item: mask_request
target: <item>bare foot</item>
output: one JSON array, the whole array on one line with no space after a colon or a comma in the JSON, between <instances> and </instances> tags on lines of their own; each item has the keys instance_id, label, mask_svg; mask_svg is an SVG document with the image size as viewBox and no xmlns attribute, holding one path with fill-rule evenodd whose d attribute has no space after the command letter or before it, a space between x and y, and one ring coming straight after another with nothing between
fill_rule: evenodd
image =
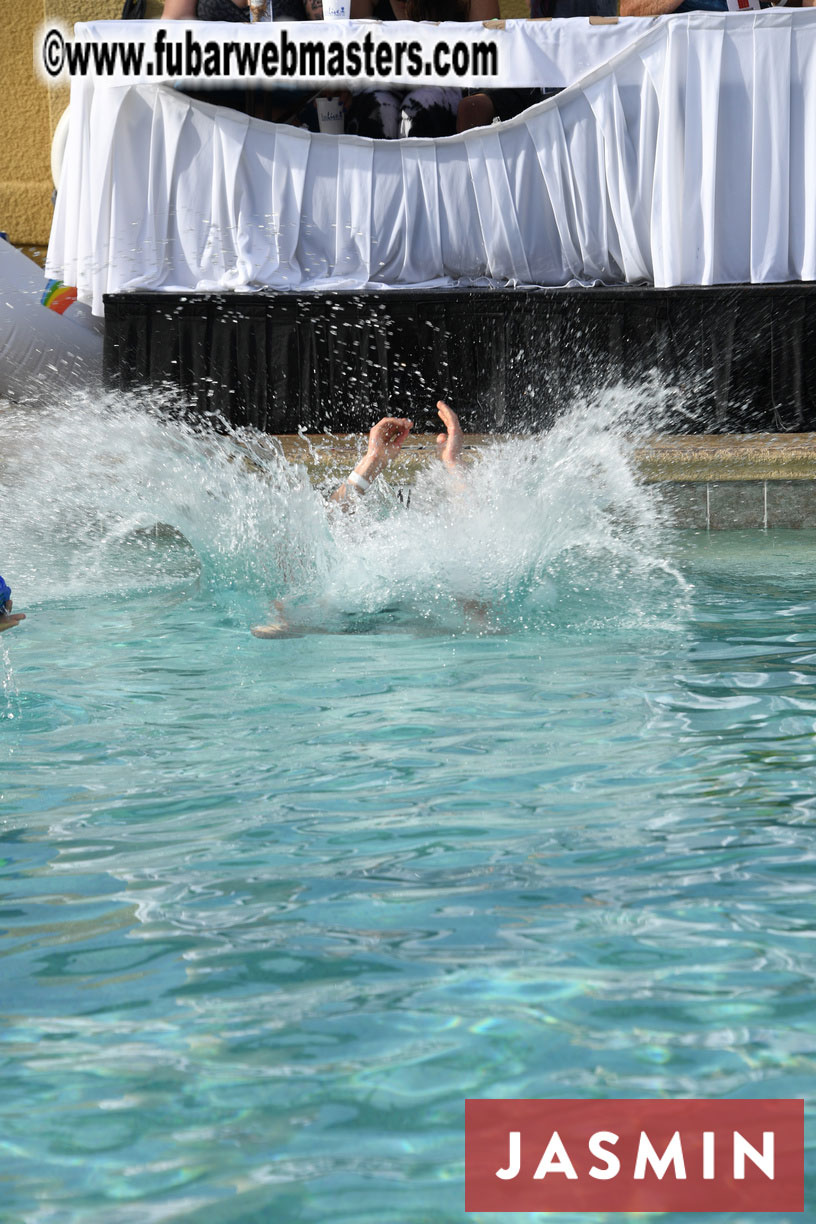
<instances>
[{"instance_id":1,"label":"bare foot","mask_svg":"<svg viewBox=\"0 0 816 1224\"><path fill-rule=\"evenodd\" d=\"M276 623L268 623L270 624L252 626L250 631L254 637L262 639L283 638L297 636L288 627L280 625Z\"/></svg>"},{"instance_id":2,"label":"bare foot","mask_svg":"<svg viewBox=\"0 0 816 1224\"><path fill-rule=\"evenodd\" d=\"M437 401L438 413L447 431L438 435L436 440L440 458L450 471L460 466L460 459L464 441L464 436L456 413L444 401Z\"/></svg>"},{"instance_id":3,"label":"bare foot","mask_svg":"<svg viewBox=\"0 0 816 1224\"><path fill-rule=\"evenodd\" d=\"M264 639L300 636L290 625L286 617L282 600L275 600L272 609L273 615L268 624L252 626L251 631L253 636Z\"/></svg>"}]
</instances>

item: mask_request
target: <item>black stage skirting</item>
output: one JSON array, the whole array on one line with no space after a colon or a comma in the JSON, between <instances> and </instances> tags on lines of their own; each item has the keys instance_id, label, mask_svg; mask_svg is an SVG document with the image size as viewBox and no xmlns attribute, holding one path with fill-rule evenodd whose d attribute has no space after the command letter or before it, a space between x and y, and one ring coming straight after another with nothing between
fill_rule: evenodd
<instances>
[{"instance_id":1,"label":"black stage skirting","mask_svg":"<svg viewBox=\"0 0 816 1224\"><path fill-rule=\"evenodd\" d=\"M679 432L803 432L816 429L816 283L781 285L662 289L635 287L522 290L505 289L236 294L125 293L106 297L105 367L108 386L122 391L163 384L178 392L194 414L215 415L271 433L363 430L382 414L412 415L418 429L433 428L435 399L449 397L469 431L501 431L544 427L578 395L592 397L600 387L655 378L661 386L672 386L671 419L660 424Z\"/></svg>"}]
</instances>

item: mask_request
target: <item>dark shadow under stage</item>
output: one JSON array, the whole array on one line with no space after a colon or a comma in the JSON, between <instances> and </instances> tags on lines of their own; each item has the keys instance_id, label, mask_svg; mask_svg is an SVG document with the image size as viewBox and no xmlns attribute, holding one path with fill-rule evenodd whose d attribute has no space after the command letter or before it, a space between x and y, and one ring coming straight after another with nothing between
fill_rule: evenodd
<instances>
[{"instance_id":1,"label":"dark shadow under stage","mask_svg":"<svg viewBox=\"0 0 816 1224\"><path fill-rule=\"evenodd\" d=\"M179 393L194 414L212 414L271 433L364 431L380 415L412 415L418 429L434 427L436 398L450 398L468 431L497 432L544 427L577 396L592 397L600 388L614 383L637 384L648 378L677 389L661 427L676 432L806 432L816 429L816 283L661 289L637 286L608 288L355 291L231 294L123 293L106 297L105 370L108 387L129 391L163 384Z\"/></svg>"}]
</instances>

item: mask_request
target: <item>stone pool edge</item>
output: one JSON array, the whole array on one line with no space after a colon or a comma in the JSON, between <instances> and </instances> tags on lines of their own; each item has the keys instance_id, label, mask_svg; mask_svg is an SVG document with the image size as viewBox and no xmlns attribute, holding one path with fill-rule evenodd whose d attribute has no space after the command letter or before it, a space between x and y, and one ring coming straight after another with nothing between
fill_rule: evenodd
<instances>
[{"instance_id":1,"label":"stone pool edge","mask_svg":"<svg viewBox=\"0 0 816 1224\"><path fill-rule=\"evenodd\" d=\"M645 483L658 486L672 522L679 528L714 530L755 529L816 529L816 434L765 434L741 435L660 435L638 440L635 449L635 462ZM357 435L279 435L277 439L289 460L304 463L310 471L341 469L347 461L350 467L361 452L362 439ZM415 435L391 469L395 478L410 479L435 451L434 435ZM465 452L497 442L496 435L467 435Z\"/></svg>"}]
</instances>

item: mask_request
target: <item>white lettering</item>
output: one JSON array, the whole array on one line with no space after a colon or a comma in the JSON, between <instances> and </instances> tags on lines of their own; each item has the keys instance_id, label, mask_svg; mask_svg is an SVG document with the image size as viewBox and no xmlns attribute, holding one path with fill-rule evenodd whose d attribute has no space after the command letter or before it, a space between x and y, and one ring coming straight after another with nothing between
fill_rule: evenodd
<instances>
[{"instance_id":1,"label":"white lettering","mask_svg":"<svg viewBox=\"0 0 816 1224\"><path fill-rule=\"evenodd\" d=\"M670 1164L674 1163L675 1175L676 1180L686 1180L686 1175L680 1133L675 1131L663 1155L659 1158L646 1133L641 1131L634 1173L634 1180L643 1180L647 1162L657 1175L658 1179L662 1179Z\"/></svg>"},{"instance_id":2,"label":"white lettering","mask_svg":"<svg viewBox=\"0 0 816 1224\"><path fill-rule=\"evenodd\" d=\"M774 1180L774 1131L763 1131L763 1141L761 1153L749 1143L740 1133L735 1131L734 1135L733 1158L733 1167L734 1179L745 1179L745 1161L746 1155L769 1179Z\"/></svg>"},{"instance_id":3,"label":"white lettering","mask_svg":"<svg viewBox=\"0 0 816 1224\"><path fill-rule=\"evenodd\" d=\"M509 1159L507 1168L497 1170L496 1175L498 1177L507 1180L515 1178L519 1174L521 1163L521 1156L520 1131L509 1132Z\"/></svg>"},{"instance_id":4,"label":"white lettering","mask_svg":"<svg viewBox=\"0 0 816 1224\"><path fill-rule=\"evenodd\" d=\"M534 1174L534 1179L542 1179L550 1172L564 1173L569 1180L577 1180L577 1175L564 1146L557 1131L554 1131Z\"/></svg>"},{"instance_id":5,"label":"white lettering","mask_svg":"<svg viewBox=\"0 0 816 1224\"><path fill-rule=\"evenodd\" d=\"M710 1131L705 1131L703 1134L703 1180L713 1180L715 1176L715 1133Z\"/></svg>"},{"instance_id":6,"label":"white lettering","mask_svg":"<svg viewBox=\"0 0 816 1224\"><path fill-rule=\"evenodd\" d=\"M615 1177L620 1170L620 1159L614 1154L602 1146L603 1142L613 1144L618 1142L619 1136L613 1132L601 1131L593 1134L590 1138L588 1145L590 1153L604 1162L606 1170L593 1166L589 1172L592 1177L601 1180L607 1180Z\"/></svg>"}]
</instances>

